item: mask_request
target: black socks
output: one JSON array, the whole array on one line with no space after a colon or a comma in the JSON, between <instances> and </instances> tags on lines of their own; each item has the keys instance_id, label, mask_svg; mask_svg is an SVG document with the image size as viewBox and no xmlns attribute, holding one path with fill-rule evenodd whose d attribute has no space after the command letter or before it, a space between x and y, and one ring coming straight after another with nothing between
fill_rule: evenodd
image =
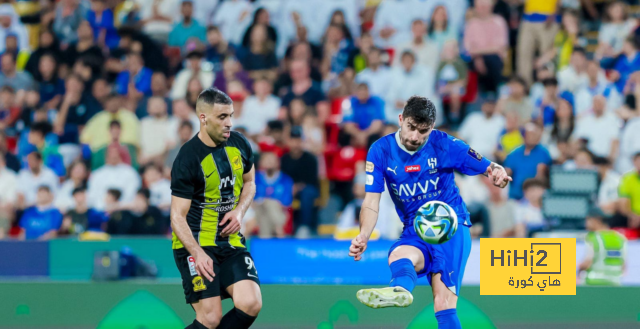
<instances>
[{"instance_id":1,"label":"black socks","mask_svg":"<svg viewBox=\"0 0 640 329\"><path fill-rule=\"evenodd\" d=\"M248 328L252 325L256 318L256 317L251 316L236 308L234 308L226 313L221 320L219 325L216 329L243 329Z\"/></svg>"}]
</instances>

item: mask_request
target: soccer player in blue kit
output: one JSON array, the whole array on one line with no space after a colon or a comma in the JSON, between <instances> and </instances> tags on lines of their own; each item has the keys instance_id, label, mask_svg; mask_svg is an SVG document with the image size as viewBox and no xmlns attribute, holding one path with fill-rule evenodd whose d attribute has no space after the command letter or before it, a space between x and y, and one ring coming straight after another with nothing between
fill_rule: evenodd
<instances>
[{"instance_id":1,"label":"soccer player in blue kit","mask_svg":"<svg viewBox=\"0 0 640 329\"><path fill-rule=\"evenodd\" d=\"M383 137L374 143L369 150L366 165L366 193L360 216L360 233L352 242L349 255L358 261L367 248L367 242L377 222L379 203L385 182L404 226L401 236L390 249L388 259L392 277L389 287L377 289L364 289L357 292L357 299L371 308L394 307L406 307L414 301L412 293L418 277L426 276L432 288L434 299L434 307L439 329L448 328L461 328L456 312L456 304L466 263L471 249L470 224L469 214L454 180L454 169L466 175L483 174L491 179L494 185L504 188L511 179L503 167L486 159L471 148L464 142L434 128L436 113L435 107L431 101L423 97L413 96L407 102L399 119L400 128L397 132ZM442 244L429 244L423 241L414 230L413 223L417 210L427 202L435 200L445 202L455 210L458 218L458 230L450 240Z\"/></svg>"}]
</instances>

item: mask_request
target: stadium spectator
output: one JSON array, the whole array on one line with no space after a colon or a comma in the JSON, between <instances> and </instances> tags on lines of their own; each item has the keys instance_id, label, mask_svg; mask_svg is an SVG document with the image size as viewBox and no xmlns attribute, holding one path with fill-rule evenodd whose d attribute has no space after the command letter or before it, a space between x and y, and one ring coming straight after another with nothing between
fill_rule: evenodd
<instances>
[{"instance_id":1,"label":"stadium spectator","mask_svg":"<svg viewBox=\"0 0 640 329\"><path fill-rule=\"evenodd\" d=\"M328 104L326 104L326 99L321 87L318 83L314 82L310 77L309 63L301 60L294 60L291 64L291 77L293 82L291 86L287 88L287 92L282 97L282 105L285 109L289 107L289 103L295 98L302 98L307 106L315 106L320 119L320 120L324 120L328 114Z\"/></svg>"},{"instance_id":2,"label":"stadium spectator","mask_svg":"<svg viewBox=\"0 0 640 329\"><path fill-rule=\"evenodd\" d=\"M54 132L60 135L59 140L61 144L66 143L78 143L79 137L79 133L82 127L88 123L91 118L102 110L102 105L88 92L86 92L82 78L77 75L73 74L67 78L65 85L65 93L62 99L58 114L54 123Z\"/></svg>"},{"instance_id":3,"label":"stadium spectator","mask_svg":"<svg viewBox=\"0 0 640 329\"><path fill-rule=\"evenodd\" d=\"M186 57L187 63L188 65L184 68L176 75L171 91L171 98L174 100L181 99L186 97L190 81L194 78L200 82L202 88L207 88L213 85L215 75L211 70L211 68L203 65L202 61L203 53L197 50L195 50L188 53Z\"/></svg>"},{"instance_id":4,"label":"stadium spectator","mask_svg":"<svg viewBox=\"0 0 640 329\"><path fill-rule=\"evenodd\" d=\"M481 108L481 112L474 112L469 114L464 120L458 131L459 137L470 145L479 153L485 155L493 155L496 148L496 141L498 141L501 133L505 128L505 121L504 117L497 113L495 99L489 98L484 101ZM482 126L482 129L477 128Z\"/></svg>"},{"instance_id":5,"label":"stadium spectator","mask_svg":"<svg viewBox=\"0 0 640 329\"><path fill-rule=\"evenodd\" d=\"M426 34L427 32L425 22L421 19L415 19L411 25L411 30L412 38L408 41L402 43L395 47L395 54L402 54L403 52L408 50L414 53L416 57L416 64L421 65L428 66L431 70L436 71L438 66L439 57L433 54L439 54L441 49L437 43L427 39ZM395 56L393 65L397 66L401 65L401 60L400 56Z\"/></svg>"},{"instance_id":6,"label":"stadium spectator","mask_svg":"<svg viewBox=\"0 0 640 329\"><path fill-rule=\"evenodd\" d=\"M609 74L609 78L614 81L618 92L623 93L625 87L629 79L633 73L640 70L640 56L638 56L638 41L632 36L628 36L624 43L621 54L619 56L611 58L604 58L601 62L601 66L606 69L610 69L613 71Z\"/></svg>"},{"instance_id":7,"label":"stadium spectator","mask_svg":"<svg viewBox=\"0 0 640 329\"><path fill-rule=\"evenodd\" d=\"M266 78L272 81L276 79L277 75L278 62L275 53L275 44L268 38L266 25L259 24L252 27L250 37L249 44L242 48L238 52L238 58L243 67L249 74L252 79L262 78Z\"/></svg>"},{"instance_id":8,"label":"stadium spectator","mask_svg":"<svg viewBox=\"0 0 640 329\"><path fill-rule=\"evenodd\" d=\"M371 59L367 58L372 50L376 49L373 44L373 38L369 32L366 31L361 34L356 43L356 48L352 49L352 51L349 56L348 63L349 68L353 69L357 74L364 70L367 66L371 64ZM305 43L309 45L309 53L312 49L311 44Z\"/></svg>"},{"instance_id":9,"label":"stadium spectator","mask_svg":"<svg viewBox=\"0 0 640 329\"><path fill-rule=\"evenodd\" d=\"M0 157L4 158L4 163L8 169L12 170L15 174L19 172L21 167L19 159L13 154L8 150L7 143L7 136L5 132L0 128Z\"/></svg>"},{"instance_id":10,"label":"stadium spectator","mask_svg":"<svg viewBox=\"0 0 640 329\"><path fill-rule=\"evenodd\" d=\"M536 61L536 67L539 68L548 64L553 64L557 72L568 65L575 48L584 43L580 34L580 31L578 13L572 10L567 10L562 13L561 24L559 31L556 33L554 41L554 46L542 54Z\"/></svg>"},{"instance_id":11,"label":"stadium spectator","mask_svg":"<svg viewBox=\"0 0 640 329\"><path fill-rule=\"evenodd\" d=\"M105 61L104 55L99 46L95 43L93 29L88 21L81 21L77 30L77 41L68 45L68 46L62 53L61 67L68 71L72 68L75 63L81 58L91 58L99 68Z\"/></svg>"},{"instance_id":12,"label":"stadium spectator","mask_svg":"<svg viewBox=\"0 0 640 329\"><path fill-rule=\"evenodd\" d=\"M554 47L554 40L558 27L555 21L555 17L558 0L525 0L524 13L519 29L517 41L517 48L516 52L517 56L517 71L518 75L524 78L528 85L533 84L533 72L534 56L536 52L541 54L546 52Z\"/></svg>"},{"instance_id":13,"label":"stadium spectator","mask_svg":"<svg viewBox=\"0 0 640 329\"><path fill-rule=\"evenodd\" d=\"M482 181L488 190L489 194L489 199L486 204L489 218L490 236L493 238L503 238L515 236L515 222L516 202L508 198L506 191L492 184L489 179L482 179Z\"/></svg>"},{"instance_id":14,"label":"stadium spectator","mask_svg":"<svg viewBox=\"0 0 640 329\"><path fill-rule=\"evenodd\" d=\"M562 100L560 102L553 121L553 125L545 128L543 133L542 144L547 147L553 159L559 159L564 152L571 140L575 129L576 123L574 112L569 102Z\"/></svg>"},{"instance_id":15,"label":"stadium spectator","mask_svg":"<svg viewBox=\"0 0 640 329\"><path fill-rule=\"evenodd\" d=\"M366 146L368 141L371 136L376 136L381 133L385 119L385 108L384 101L379 97L373 96L369 93L369 89L366 83L360 83L357 88L355 96L351 97L350 102L350 107L343 109L343 121L344 125L343 129L346 134L350 135L356 145L362 146Z\"/></svg>"},{"instance_id":16,"label":"stadium spectator","mask_svg":"<svg viewBox=\"0 0 640 329\"><path fill-rule=\"evenodd\" d=\"M191 108L196 108L196 105L199 94L204 90L203 86L200 81L196 77L189 80L187 86L187 90L185 99ZM229 80L227 87L235 81L236 80ZM229 88L227 88L227 91L230 92Z\"/></svg>"},{"instance_id":17,"label":"stadium spectator","mask_svg":"<svg viewBox=\"0 0 640 329\"><path fill-rule=\"evenodd\" d=\"M310 112L310 110L305 103L303 99L299 98L295 98L290 102L288 115L287 119L290 126L298 126L302 125L305 114Z\"/></svg>"},{"instance_id":18,"label":"stadium spectator","mask_svg":"<svg viewBox=\"0 0 640 329\"><path fill-rule=\"evenodd\" d=\"M600 95L605 96L607 105L607 111L614 111L624 104L622 104L623 99L621 95L613 84L607 80L602 69L597 62L593 61L588 62L586 71L587 79L584 84L575 92L575 113L577 117L581 117L587 114L592 109L593 103L592 101L595 96Z\"/></svg>"},{"instance_id":19,"label":"stadium spectator","mask_svg":"<svg viewBox=\"0 0 640 329\"><path fill-rule=\"evenodd\" d=\"M321 71L325 79L338 74L347 68L349 55L353 49L353 42L346 37L342 26L337 24L331 24L328 28L324 39L323 60L321 66Z\"/></svg>"},{"instance_id":20,"label":"stadium spectator","mask_svg":"<svg viewBox=\"0 0 640 329\"><path fill-rule=\"evenodd\" d=\"M171 148L167 153L164 164L165 168L171 169L176 158L179 152L181 147L194 136L194 127L190 121L181 121L178 130L178 144Z\"/></svg>"},{"instance_id":21,"label":"stadium spectator","mask_svg":"<svg viewBox=\"0 0 640 329\"><path fill-rule=\"evenodd\" d=\"M628 4L622 1L615 1L610 3L606 10L603 21L600 27L598 35L598 47L595 54L597 58L608 57L616 57L622 50L626 37L636 28L637 24L636 20L630 17Z\"/></svg>"},{"instance_id":22,"label":"stadium spectator","mask_svg":"<svg viewBox=\"0 0 640 329\"><path fill-rule=\"evenodd\" d=\"M182 16L181 21L175 24L168 37L168 45L174 47L182 47L187 44L187 41L192 38L196 39L203 43L206 42L206 28L199 22L193 18L193 0L181 0L180 12Z\"/></svg>"},{"instance_id":23,"label":"stadium spectator","mask_svg":"<svg viewBox=\"0 0 640 329\"><path fill-rule=\"evenodd\" d=\"M143 182L149 191L149 204L156 207L162 211L164 215L168 215L169 213L171 202L171 196L170 181L162 176L163 172L159 166L153 165L148 165L143 170Z\"/></svg>"},{"instance_id":24,"label":"stadium spectator","mask_svg":"<svg viewBox=\"0 0 640 329\"><path fill-rule=\"evenodd\" d=\"M213 71L217 76L222 70L224 60L229 56L233 56L236 52L235 46L227 41L222 35L217 26L209 26L207 29L207 41L205 55L206 60L213 64Z\"/></svg>"},{"instance_id":25,"label":"stadium spectator","mask_svg":"<svg viewBox=\"0 0 640 329\"><path fill-rule=\"evenodd\" d=\"M109 132L111 139L110 143L101 148L92 154L91 161L91 169L95 170L101 167L105 164L109 148L116 148L120 154L122 162L135 168L138 168L137 152L137 148L133 145L121 142L120 135L121 137L121 126L119 121L114 120L110 124Z\"/></svg>"},{"instance_id":26,"label":"stadium spectator","mask_svg":"<svg viewBox=\"0 0 640 329\"><path fill-rule=\"evenodd\" d=\"M87 14L87 20L93 29L94 35L94 40L100 47L107 47L110 49L114 49L118 46L120 38L119 37L115 25L115 17L113 11L108 6L105 0L91 0L91 8Z\"/></svg>"},{"instance_id":27,"label":"stadium spectator","mask_svg":"<svg viewBox=\"0 0 640 329\"><path fill-rule=\"evenodd\" d=\"M0 239L4 238L5 234L9 229L14 218L18 191L18 182L17 175L10 169L6 167L5 158L0 155L0 186L3 186L0 190Z\"/></svg>"},{"instance_id":28,"label":"stadium spectator","mask_svg":"<svg viewBox=\"0 0 640 329\"><path fill-rule=\"evenodd\" d=\"M85 163L81 161L75 160L69 167L67 178L61 186L56 195L55 202L55 206L63 213L70 209L73 209L76 205L74 200L73 191L79 188L86 188L87 181L89 173Z\"/></svg>"},{"instance_id":29,"label":"stadium spectator","mask_svg":"<svg viewBox=\"0 0 640 329\"><path fill-rule=\"evenodd\" d=\"M550 78L543 80L544 90L543 96L535 100L535 106L532 115L533 120L546 127L552 125L556 110L561 100L563 99L571 103L572 108L573 106L573 96L568 92L559 93L558 88L558 82L556 78Z\"/></svg>"},{"instance_id":30,"label":"stadium spectator","mask_svg":"<svg viewBox=\"0 0 640 329\"><path fill-rule=\"evenodd\" d=\"M585 49L577 47L573 49L573 53L571 55L569 63L563 68L559 70L557 74L559 92L568 91L574 94L580 89L584 87L588 84L589 78L587 71L588 63Z\"/></svg>"},{"instance_id":31,"label":"stadium spectator","mask_svg":"<svg viewBox=\"0 0 640 329\"><path fill-rule=\"evenodd\" d=\"M521 77L517 76L512 76L507 84L508 91L508 95L498 102L498 108L505 114L513 111L517 116L517 124L521 126L530 121L533 113L533 108L527 94L529 94L525 80Z\"/></svg>"},{"instance_id":32,"label":"stadium spectator","mask_svg":"<svg viewBox=\"0 0 640 329\"><path fill-rule=\"evenodd\" d=\"M294 213L294 225L297 237L306 237L315 232L317 227L315 201L319 195L318 164L317 158L312 154L303 149L302 134L301 129L293 129L292 127L288 144L289 152L282 157L281 162L282 172L292 178L294 183L293 190L294 199L299 201L300 206L298 211Z\"/></svg>"},{"instance_id":33,"label":"stadium spectator","mask_svg":"<svg viewBox=\"0 0 640 329\"><path fill-rule=\"evenodd\" d=\"M166 234L169 226L169 222L167 218L162 215L159 209L149 204L149 191L145 189L140 189L136 194L132 203L119 208L119 209L111 214L107 226L107 233L114 235L161 235Z\"/></svg>"},{"instance_id":34,"label":"stadium spectator","mask_svg":"<svg viewBox=\"0 0 640 329\"><path fill-rule=\"evenodd\" d=\"M254 94L246 98L243 105L242 115L237 117L235 125L245 127L249 135L253 136L264 132L268 122L277 119L280 111L280 99L272 94L272 87L270 82L265 77L254 81Z\"/></svg>"},{"instance_id":35,"label":"stadium spectator","mask_svg":"<svg viewBox=\"0 0 640 329\"><path fill-rule=\"evenodd\" d=\"M259 236L262 238L269 238L275 236L279 238L284 237L284 225L288 215L287 210L291 205L293 198L294 181L287 175L280 171L280 159L273 153L268 152L261 154L260 161L260 170L256 175L256 194L254 203L254 207L257 212L256 218L259 228Z\"/></svg>"},{"instance_id":36,"label":"stadium spectator","mask_svg":"<svg viewBox=\"0 0 640 329\"><path fill-rule=\"evenodd\" d=\"M275 45L277 42L277 31L271 24L269 11L262 7L255 9L253 15L253 19L250 25L246 30L242 38L241 46L249 48L252 42L252 34L255 29L261 27L265 28L266 37L268 41Z\"/></svg>"},{"instance_id":37,"label":"stadium spectator","mask_svg":"<svg viewBox=\"0 0 640 329\"><path fill-rule=\"evenodd\" d=\"M17 70L16 63L14 55L7 53L3 53L0 58L0 87L9 86L18 91L32 90L35 86L33 79L29 73ZM18 96L18 102L21 102L21 98Z\"/></svg>"},{"instance_id":38,"label":"stadium spectator","mask_svg":"<svg viewBox=\"0 0 640 329\"><path fill-rule=\"evenodd\" d=\"M546 186L545 182L539 179L531 178L524 181L522 187L523 199L519 201L516 206L514 220L516 224L515 229L515 237L522 238L531 237L535 233L547 230L548 228L548 224L542 212L542 197L546 190Z\"/></svg>"},{"instance_id":39,"label":"stadium spectator","mask_svg":"<svg viewBox=\"0 0 640 329\"><path fill-rule=\"evenodd\" d=\"M149 95L151 92L151 80L153 72L148 68L144 66L144 62L142 57L140 54L132 52L127 55L126 64L126 69L121 72L117 77L115 83L115 90L120 94L136 98L143 96L137 94Z\"/></svg>"},{"instance_id":40,"label":"stadium spectator","mask_svg":"<svg viewBox=\"0 0 640 329\"><path fill-rule=\"evenodd\" d=\"M496 158L502 161L514 150L524 143L524 129L518 125L518 116L515 111L505 112L505 128L499 135L495 154Z\"/></svg>"},{"instance_id":41,"label":"stadium spectator","mask_svg":"<svg viewBox=\"0 0 640 329\"><path fill-rule=\"evenodd\" d=\"M356 75L355 80L358 83L366 83L369 88L369 90L372 95L384 98L389 89L391 74L391 70L382 63L381 56L383 51L377 48L373 48L366 54L362 56L366 56L366 67Z\"/></svg>"},{"instance_id":42,"label":"stadium spectator","mask_svg":"<svg viewBox=\"0 0 640 329\"><path fill-rule=\"evenodd\" d=\"M465 27L464 38L463 43L466 50L472 58L472 67L478 73L480 89L486 92L496 92L501 79L507 48L509 44L508 40L508 28L506 23L502 17L492 13L493 7L493 0L475 0L474 17L469 19Z\"/></svg>"},{"instance_id":43,"label":"stadium spectator","mask_svg":"<svg viewBox=\"0 0 640 329\"><path fill-rule=\"evenodd\" d=\"M465 116L461 111L461 98L466 93L466 89L468 78L467 66L460 56L457 42L452 40L445 43L441 56L441 62L437 67L436 78L437 92L440 98L449 98L449 103L445 110L446 121L451 125L457 127Z\"/></svg>"},{"instance_id":44,"label":"stadium spectator","mask_svg":"<svg viewBox=\"0 0 640 329\"><path fill-rule=\"evenodd\" d=\"M5 41L8 36L15 36L18 40L18 49L27 51L30 49L29 44L29 36L26 27L22 24L19 16L14 9L12 4L8 3L0 4L0 40ZM5 53L6 47L6 42L0 42L0 53Z\"/></svg>"},{"instance_id":45,"label":"stadium spectator","mask_svg":"<svg viewBox=\"0 0 640 329\"><path fill-rule=\"evenodd\" d=\"M628 227L633 228L640 228L640 151L634 155L633 160L634 169L623 175L620 182L619 191L619 195L622 201L620 207L621 212L627 216L628 220Z\"/></svg>"},{"instance_id":46,"label":"stadium spectator","mask_svg":"<svg viewBox=\"0 0 640 329\"><path fill-rule=\"evenodd\" d=\"M87 192L85 187L77 187L72 192L74 207L69 209L64 215L61 227L58 233L60 235L77 235L87 231L104 231L103 227L109 218L105 212L96 210L88 207L87 200Z\"/></svg>"},{"instance_id":47,"label":"stadium spectator","mask_svg":"<svg viewBox=\"0 0 640 329\"><path fill-rule=\"evenodd\" d=\"M633 169L633 156L640 151L640 116L627 121L622 131L620 139L620 146L619 155L615 164L616 169L618 173L625 173L628 171Z\"/></svg>"},{"instance_id":48,"label":"stadium spectator","mask_svg":"<svg viewBox=\"0 0 640 329\"><path fill-rule=\"evenodd\" d=\"M136 108L135 113L139 120L149 115L147 107L148 102L150 98L155 97L159 97L163 99L167 108L167 112L170 116L172 113L172 101L168 96L168 92L167 79L164 73L160 72L154 72L151 78L150 95L145 95L138 103Z\"/></svg>"},{"instance_id":49,"label":"stadium spectator","mask_svg":"<svg viewBox=\"0 0 640 329\"><path fill-rule=\"evenodd\" d=\"M26 208L20 219L19 225L22 230L19 237L20 240L47 240L57 237L57 232L62 223L62 215L59 210L52 206L53 196L49 186L40 186L37 190L37 194L34 206Z\"/></svg>"},{"instance_id":50,"label":"stadium spectator","mask_svg":"<svg viewBox=\"0 0 640 329\"><path fill-rule=\"evenodd\" d=\"M159 42L166 43L169 35L173 28L174 17L179 10L180 9L179 0L136 0L135 2L139 7L138 15L142 25L142 32L143 32Z\"/></svg>"},{"instance_id":51,"label":"stadium spectator","mask_svg":"<svg viewBox=\"0 0 640 329\"><path fill-rule=\"evenodd\" d=\"M109 189L117 189L123 192L121 201L125 204L132 202L141 183L139 174L130 165L123 163L119 149L113 146L108 146L106 153L106 164L92 172L88 182L88 198L89 206L98 210L105 210L105 196Z\"/></svg>"},{"instance_id":52,"label":"stadium spectator","mask_svg":"<svg viewBox=\"0 0 640 329\"><path fill-rule=\"evenodd\" d=\"M601 183L598 189L597 206L605 213L612 216L617 210L618 205L620 202L618 191L620 183L621 175L614 171L612 168L611 162L605 157L595 157L594 162L598 170Z\"/></svg>"},{"instance_id":53,"label":"stadium spectator","mask_svg":"<svg viewBox=\"0 0 640 329\"><path fill-rule=\"evenodd\" d=\"M598 156L609 158L613 162L616 158L618 154L620 129L622 125L619 119L612 113L606 111L606 97L598 95L593 98L593 103L592 114L587 115L577 121L574 137L585 140L589 150Z\"/></svg>"},{"instance_id":54,"label":"stadium spectator","mask_svg":"<svg viewBox=\"0 0 640 329\"><path fill-rule=\"evenodd\" d=\"M148 102L149 115L141 120L140 129L140 154L139 163L144 164L152 162L157 163L161 163L162 157L176 142L175 138L175 134L167 133L171 126L167 113L166 103L161 97L151 97Z\"/></svg>"},{"instance_id":55,"label":"stadium spectator","mask_svg":"<svg viewBox=\"0 0 640 329\"><path fill-rule=\"evenodd\" d=\"M241 65L237 59L232 56L228 56L224 61L222 65L222 72L217 72L213 81L213 87L218 89L224 92L228 92L227 88L228 82L233 80L237 80L243 83L246 89L250 90L253 82L246 71L244 71Z\"/></svg>"},{"instance_id":56,"label":"stadium spectator","mask_svg":"<svg viewBox=\"0 0 640 329\"><path fill-rule=\"evenodd\" d=\"M67 46L77 41L78 37L76 33L81 23L85 18L87 14L86 2L77 0L63 0L58 3L55 9L55 16L52 28L58 38L63 46Z\"/></svg>"},{"instance_id":57,"label":"stadium spectator","mask_svg":"<svg viewBox=\"0 0 640 329\"><path fill-rule=\"evenodd\" d=\"M60 46L54 35L52 31L46 30L40 31L38 46L35 51L30 54L29 58L24 67L24 71L28 72L32 77L36 77L38 73L40 63L40 59L43 55L47 54L53 56L58 65L62 63L63 57L62 59L61 53Z\"/></svg>"},{"instance_id":58,"label":"stadium spectator","mask_svg":"<svg viewBox=\"0 0 640 329\"><path fill-rule=\"evenodd\" d=\"M183 121L187 121L190 122L193 129L191 136L194 136L199 131L200 125L200 121L194 109L190 107L184 99L182 99L173 101L172 109L173 107L173 114L170 119L170 125L167 131L175 136L174 140L179 140L179 128Z\"/></svg>"},{"instance_id":59,"label":"stadium spectator","mask_svg":"<svg viewBox=\"0 0 640 329\"><path fill-rule=\"evenodd\" d=\"M120 142L133 145L139 145L139 121L133 112L123 108L123 100L121 96L116 94L111 94L106 101L104 110L93 116L86 124L80 135L80 143L89 145L93 151L96 151L112 142L112 137L110 133L110 128L111 122L115 120L119 122L121 127L121 131Z\"/></svg>"},{"instance_id":60,"label":"stadium spectator","mask_svg":"<svg viewBox=\"0 0 640 329\"><path fill-rule=\"evenodd\" d=\"M16 94L13 88L9 86L4 86L0 88L0 130L9 129L13 127L21 115L22 108L21 108L20 104L16 102Z\"/></svg>"},{"instance_id":61,"label":"stadium spectator","mask_svg":"<svg viewBox=\"0 0 640 329\"><path fill-rule=\"evenodd\" d=\"M62 157L59 153L57 143L53 143L47 137L51 132L51 125L47 122L35 122L28 131L27 140L30 146L26 148L27 154L37 150L42 156L45 165L52 170L59 176L64 176L66 171ZM22 167L26 167L26 162L24 162Z\"/></svg>"},{"instance_id":62,"label":"stadium spectator","mask_svg":"<svg viewBox=\"0 0 640 329\"><path fill-rule=\"evenodd\" d=\"M449 40L458 40L458 29L450 23L446 6L442 5L437 5L434 9L431 15L427 32L429 40L433 42L437 45L438 53L442 50L445 42Z\"/></svg>"},{"instance_id":63,"label":"stadium spectator","mask_svg":"<svg viewBox=\"0 0 640 329\"><path fill-rule=\"evenodd\" d=\"M438 104L435 94L435 72L426 66L415 65L415 54L410 51L406 51L401 54L401 67L394 68L392 72L390 85L385 97L386 111L386 119L391 122L395 121L404 108L405 100L414 95L424 96Z\"/></svg>"},{"instance_id":64,"label":"stadium spectator","mask_svg":"<svg viewBox=\"0 0 640 329\"><path fill-rule=\"evenodd\" d=\"M518 147L505 158L504 165L510 175L513 179L509 192L509 198L519 200L524 196L523 187L524 180L535 177L549 166L551 165L552 159L547 149L540 144L541 136L542 132L540 127L533 123L525 124L524 145Z\"/></svg>"}]
</instances>

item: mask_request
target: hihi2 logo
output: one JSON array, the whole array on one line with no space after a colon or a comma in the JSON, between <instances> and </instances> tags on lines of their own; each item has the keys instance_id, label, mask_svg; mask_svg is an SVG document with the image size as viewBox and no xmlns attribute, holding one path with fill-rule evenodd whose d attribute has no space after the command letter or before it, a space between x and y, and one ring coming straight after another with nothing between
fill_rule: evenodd
<instances>
[{"instance_id":1,"label":"hihi2 logo","mask_svg":"<svg viewBox=\"0 0 640 329\"><path fill-rule=\"evenodd\" d=\"M480 284L480 295L575 295L576 281L575 271L576 265L576 244L575 239L481 239Z\"/></svg>"}]
</instances>

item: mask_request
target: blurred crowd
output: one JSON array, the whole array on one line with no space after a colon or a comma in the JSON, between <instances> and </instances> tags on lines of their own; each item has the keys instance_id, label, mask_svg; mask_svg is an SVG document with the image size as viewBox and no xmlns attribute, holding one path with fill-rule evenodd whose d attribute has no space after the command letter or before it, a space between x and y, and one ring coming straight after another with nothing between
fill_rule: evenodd
<instances>
[{"instance_id":1,"label":"blurred crowd","mask_svg":"<svg viewBox=\"0 0 640 329\"><path fill-rule=\"evenodd\" d=\"M515 180L506 191L491 186L485 177L459 177L457 183L472 215L474 236L521 237L554 229L541 204L549 185L550 167L597 171L600 183L593 202L609 217L609 224L636 238L640 222L640 111L636 101L640 95L640 20L633 15L640 11L635 1L571 0L112 0L0 1L0 122L0 238L41 239L92 232L133 235L170 235L170 169L181 145L197 134L200 124L193 107L201 90L215 86L234 99L234 129L248 136L255 152L257 195L244 220L244 235L305 237L331 235L344 240L357 234L359 213L364 194L364 162L368 148L377 138L397 131L398 117L408 96L419 95L432 99L439 110L436 127L468 142L479 153L505 166ZM402 229L389 194L384 192L375 237L395 239Z\"/></svg>"}]
</instances>

